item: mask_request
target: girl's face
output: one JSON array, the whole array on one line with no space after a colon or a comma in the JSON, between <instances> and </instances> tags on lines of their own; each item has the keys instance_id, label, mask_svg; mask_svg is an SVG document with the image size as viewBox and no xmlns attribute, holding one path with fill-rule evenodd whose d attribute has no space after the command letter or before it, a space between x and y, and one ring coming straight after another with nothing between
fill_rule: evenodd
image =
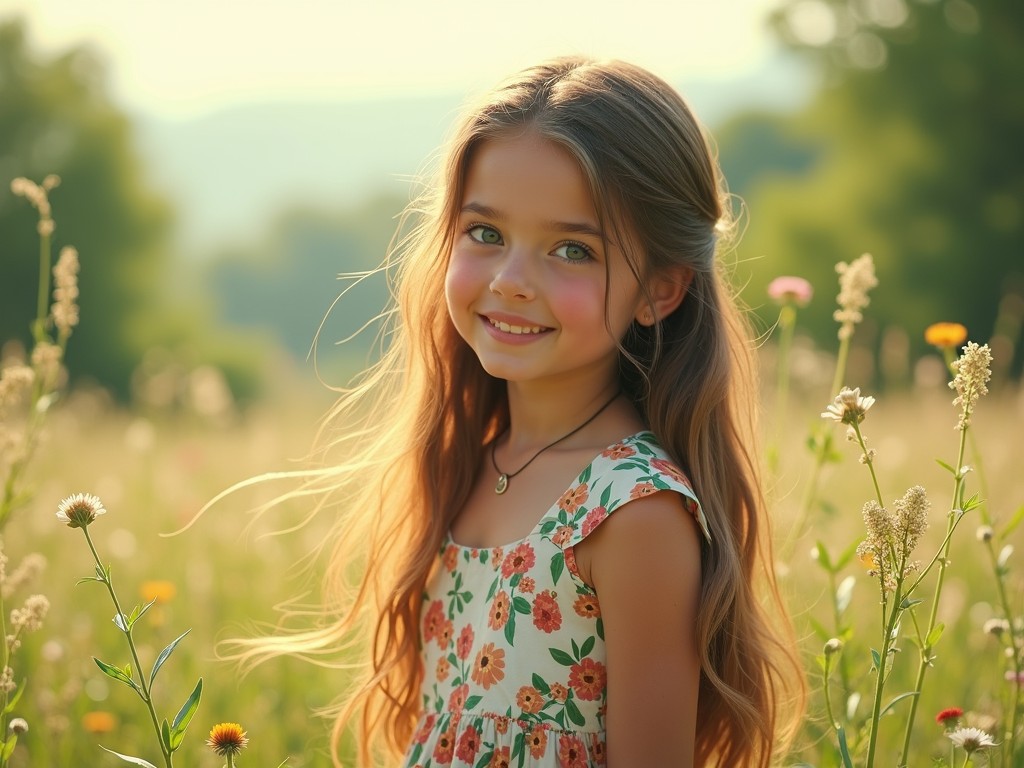
<instances>
[{"instance_id":1,"label":"girl's face","mask_svg":"<svg viewBox=\"0 0 1024 768\"><path fill-rule=\"evenodd\" d=\"M581 396L617 377L617 342L646 305L639 284L617 244L605 245L586 180L574 158L560 146L531 132L514 137L488 140L477 146L469 163L446 280L447 305L455 327L491 375L516 383L541 382L578 385Z\"/></svg>"}]
</instances>

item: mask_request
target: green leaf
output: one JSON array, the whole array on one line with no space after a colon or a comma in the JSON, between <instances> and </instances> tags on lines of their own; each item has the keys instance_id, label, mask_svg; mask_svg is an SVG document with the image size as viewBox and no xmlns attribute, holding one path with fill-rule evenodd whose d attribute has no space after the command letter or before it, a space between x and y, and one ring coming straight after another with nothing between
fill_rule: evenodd
<instances>
[{"instance_id":1,"label":"green leaf","mask_svg":"<svg viewBox=\"0 0 1024 768\"><path fill-rule=\"evenodd\" d=\"M533 673L532 680L533 685L541 694L546 696L550 693L550 689L545 680L536 673Z\"/></svg>"},{"instance_id":2,"label":"green leaf","mask_svg":"<svg viewBox=\"0 0 1024 768\"><path fill-rule=\"evenodd\" d=\"M524 751L526 735L523 731L519 731L514 739L513 748L510 758L514 761Z\"/></svg>"},{"instance_id":3,"label":"green leaf","mask_svg":"<svg viewBox=\"0 0 1024 768\"><path fill-rule=\"evenodd\" d=\"M927 646L931 648L937 644L943 633L945 627L943 623L938 623L930 632L926 639Z\"/></svg>"},{"instance_id":4,"label":"green leaf","mask_svg":"<svg viewBox=\"0 0 1024 768\"><path fill-rule=\"evenodd\" d=\"M858 540L854 540L840 555L835 564L837 572L840 571L848 565L852 560L856 553L857 548L860 542Z\"/></svg>"},{"instance_id":5,"label":"green leaf","mask_svg":"<svg viewBox=\"0 0 1024 768\"><path fill-rule=\"evenodd\" d=\"M936 458L936 462L943 468L950 472L954 477L958 474L956 469L947 463L941 460L937 459Z\"/></svg>"},{"instance_id":6,"label":"green leaf","mask_svg":"<svg viewBox=\"0 0 1024 768\"><path fill-rule=\"evenodd\" d=\"M173 751L171 748L171 736L170 727L167 719L166 718L162 720L160 736L164 751Z\"/></svg>"},{"instance_id":7,"label":"green leaf","mask_svg":"<svg viewBox=\"0 0 1024 768\"><path fill-rule=\"evenodd\" d=\"M122 613L118 613L113 617L113 621L118 628L124 632L129 632L129 627L126 622L125 618Z\"/></svg>"},{"instance_id":8,"label":"green leaf","mask_svg":"<svg viewBox=\"0 0 1024 768\"><path fill-rule=\"evenodd\" d=\"M885 706L881 711L879 717L884 716L895 704L904 699L910 697L917 696L921 693L918 691L911 691L898 695Z\"/></svg>"},{"instance_id":9,"label":"green leaf","mask_svg":"<svg viewBox=\"0 0 1024 768\"><path fill-rule=\"evenodd\" d=\"M26 688L26 681L23 680L19 687L17 686L16 691L8 703L4 710L4 714L9 714L14 710Z\"/></svg>"},{"instance_id":10,"label":"green leaf","mask_svg":"<svg viewBox=\"0 0 1024 768\"><path fill-rule=\"evenodd\" d=\"M2 751L0 751L0 757L6 766L6 762L12 755L17 743L17 734L12 734L9 741L5 742L0 742L3 746Z\"/></svg>"},{"instance_id":11,"label":"green leaf","mask_svg":"<svg viewBox=\"0 0 1024 768\"><path fill-rule=\"evenodd\" d=\"M570 667L576 664L576 660L567 653L559 649L553 648L549 648L549 652L555 661L564 666L568 666Z\"/></svg>"},{"instance_id":12,"label":"green leaf","mask_svg":"<svg viewBox=\"0 0 1024 768\"><path fill-rule=\"evenodd\" d=\"M174 640L163 649L154 663L149 679L149 684L151 689L158 672L163 665L173 652L178 644L192 629L187 630Z\"/></svg>"},{"instance_id":13,"label":"green leaf","mask_svg":"<svg viewBox=\"0 0 1024 768\"><path fill-rule=\"evenodd\" d=\"M1010 535L1020 524L1024 519L1024 504L1018 508L1011 519L999 534L1000 539L1004 539Z\"/></svg>"},{"instance_id":14,"label":"green leaf","mask_svg":"<svg viewBox=\"0 0 1024 768\"><path fill-rule=\"evenodd\" d=\"M573 651L573 655L577 662L580 658L580 652L579 647L574 639L571 639L571 646Z\"/></svg>"},{"instance_id":15,"label":"green leaf","mask_svg":"<svg viewBox=\"0 0 1024 768\"><path fill-rule=\"evenodd\" d=\"M475 695L467 698L465 705L465 710L470 710L474 708L481 701L483 697L480 695Z\"/></svg>"},{"instance_id":16,"label":"green leaf","mask_svg":"<svg viewBox=\"0 0 1024 768\"><path fill-rule=\"evenodd\" d=\"M143 759L122 754L106 748L101 745L101 749L104 749L105 751L118 757L124 761L145 768L155 768L157 767Z\"/></svg>"},{"instance_id":17,"label":"green leaf","mask_svg":"<svg viewBox=\"0 0 1024 768\"><path fill-rule=\"evenodd\" d=\"M510 646L514 646L514 640L516 616L516 611L509 612L509 614L504 629L504 635Z\"/></svg>"},{"instance_id":18,"label":"green leaf","mask_svg":"<svg viewBox=\"0 0 1024 768\"><path fill-rule=\"evenodd\" d=\"M908 597L903 600L900 605L900 610L905 611L923 602L923 599L912 599Z\"/></svg>"},{"instance_id":19,"label":"green leaf","mask_svg":"<svg viewBox=\"0 0 1024 768\"><path fill-rule=\"evenodd\" d=\"M572 722L579 726L583 726L586 724L586 720L572 699L567 699L565 706L566 713Z\"/></svg>"},{"instance_id":20,"label":"green leaf","mask_svg":"<svg viewBox=\"0 0 1024 768\"><path fill-rule=\"evenodd\" d=\"M815 558L820 565L829 573L834 573L835 570L830 557L824 543L820 540L817 540L815 547Z\"/></svg>"},{"instance_id":21,"label":"green leaf","mask_svg":"<svg viewBox=\"0 0 1024 768\"><path fill-rule=\"evenodd\" d=\"M870 651L873 663L872 669L877 670L881 670L881 657L879 653L876 649L872 648Z\"/></svg>"},{"instance_id":22,"label":"green leaf","mask_svg":"<svg viewBox=\"0 0 1024 768\"><path fill-rule=\"evenodd\" d=\"M107 664L95 657L93 657L96 664L105 674L114 679L122 682L132 688L141 695L141 692L137 684L124 671L117 667Z\"/></svg>"},{"instance_id":23,"label":"green leaf","mask_svg":"<svg viewBox=\"0 0 1024 768\"><path fill-rule=\"evenodd\" d=\"M842 757L844 768L853 768L853 765L846 739L845 729L841 726L837 730L837 734L841 757Z\"/></svg>"},{"instance_id":24,"label":"green leaf","mask_svg":"<svg viewBox=\"0 0 1024 768\"><path fill-rule=\"evenodd\" d=\"M531 614L531 608L528 600L518 595L514 597L512 601L514 610L520 613L527 614Z\"/></svg>"},{"instance_id":25,"label":"green leaf","mask_svg":"<svg viewBox=\"0 0 1024 768\"><path fill-rule=\"evenodd\" d=\"M550 567L552 578L552 583L556 585L562 573L565 565L565 555L560 551L551 557Z\"/></svg>"},{"instance_id":26,"label":"green leaf","mask_svg":"<svg viewBox=\"0 0 1024 768\"><path fill-rule=\"evenodd\" d=\"M170 743L170 747L172 751L179 747L185 732L200 703L202 693L203 681L201 677L191 694L175 717L171 725Z\"/></svg>"},{"instance_id":27,"label":"green leaf","mask_svg":"<svg viewBox=\"0 0 1024 768\"><path fill-rule=\"evenodd\" d=\"M474 768L484 768L490 763L493 756L494 751L493 750L483 753Z\"/></svg>"},{"instance_id":28,"label":"green leaf","mask_svg":"<svg viewBox=\"0 0 1024 768\"><path fill-rule=\"evenodd\" d=\"M580 649L581 658L587 657L593 649L597 639L593 636L589 636L584 642Z\"/></svg>"}]
</instances>

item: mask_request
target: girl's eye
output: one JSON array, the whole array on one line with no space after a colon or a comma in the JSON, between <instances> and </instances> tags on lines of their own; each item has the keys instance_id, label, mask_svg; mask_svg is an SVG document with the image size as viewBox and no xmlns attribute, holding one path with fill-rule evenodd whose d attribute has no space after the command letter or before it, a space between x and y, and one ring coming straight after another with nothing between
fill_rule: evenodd
<instances>
[{"instance_id":1,"label":"girl's eye","mask_svg":"<svg viewBox=\"0 0 1024 768\"><path fill-rule=\"evenodd\" d=\"M568 242L558 247L553 253L568 262L583 262L589 260L593 257L591 249L587 246L581 243L573 242Z\"/></svg>"},{"instance_id":2,"label":"girl's eye","mask_svg":"<svg viewBox=\"0 0 1024 768\"><path fill-rule=\"evenodd\" d=\"M467 234L474 240L480 243L498 245L502 244L502 239L501 235L497 230L485 225L474 225L467 230Z\"/></svg>"}]
</instances>

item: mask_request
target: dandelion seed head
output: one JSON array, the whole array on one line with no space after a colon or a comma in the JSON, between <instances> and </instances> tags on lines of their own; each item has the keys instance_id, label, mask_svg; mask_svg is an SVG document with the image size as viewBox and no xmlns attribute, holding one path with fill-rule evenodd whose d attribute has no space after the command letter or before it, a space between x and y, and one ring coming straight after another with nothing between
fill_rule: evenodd
<instances>
[{"instance_id":1,"label":"dandelion seed head","mask_svg":"<svg viewBox=\"0 0 1024 768\"><path fill-rule=\"evenodd\" d=\"M57 519L73 528L80 527L84 528L91 524L98 516L107 513L100 499L93 495L80 493L67 498L60 502L57 513Z\"/></svg>"},{"instance_id":2,"label":"dandelion seed head","mask_svg":"<svg viewBox=\"0 0 1024 768\"><path fill-rule=\"evenodd\" d=\"M963 348L961 356L951 364L955 374L954 379L949 383L949 387L957 392L957 396L953 401L953 406L959 406L961 410L960 418L956 428L962 431L970 425L970 417L979 398L988 393L987 384L991 377L991 366L992 360L991 351L988 345L979 345L974 342L968 342Z\"/></svg>"},{"instance_id":3,"label":"dandelion seed head","mask_svg":"<svg viewBox=\"0 0 1024 768\"><path fill-rule=\"evenodd\" d=\"M821 417L849 425L858 424L864 420L866 413L875 402L875 398L870 396L861 396L859 387L854 389L843 387L832 403L827 406L825 411L821 413Z\"/></svg>"},{"instance_id":4,"label":"dandelion seed head","mask_svg":"<svg viewBox=\"0 0 1024 768\"><path fill-rule=\"evenodd\" d=\"M967 338L967 328L959 323L945 322L939 322L931 325L926 328L924 335L926 343L941 349L954 348L964 343Z\"/></svg>"},{"instance_id":5,"label":"dandelion seed head","mask_svg":"<svg viewBox=\"0 0 1024 768\"><path fill-rule=\"evenodd\" d=\"M770 298L780 305L792 304L798 307L803 307L807 305L813 296L813 286L806 279L795 276L781 276L772 280L768 285L767 292Z\"/></svg>"},{"instance_id":6,"label":"dandelion seed head","mask_svg":"<svg viewBox=\"0 0 1024 768\"><path fill-rule=\"evenodd\" d=\"M839 309L834 312L833 317L841 325L838 334L840 340L849 338L853 335L854 326L863 319L862 311L869 303L868 292L878 284L874 268L873 257L869 254L864 254L850 263L841 262L836 265L836 270L839 275L840 292L837 298Z\"/></svg>"},{"instance_id":7,"label":"dandelion seed head","mask_svg":"<svg viewBox=\"0 0 1024 768\"><path fill-rule=\"evenodd\" d=\"M985 731L974 727L961 727L947 734L954 745L962 748L970 755L977 751L981 751L989 747L996 746L996 742L993 740L992 736Z\"/></svg>"},{"instance_id":8,"label":"dandelion seed head","mask_svg":"<svg viewBox=\"0 0 1024 768\"><path fill-rule=\"evenodd\" d=\"M227 722L215 725L211 730L207 744L215 753L221 756L235 755L242 751L248 744L246 733L239 724Z\"/></svg>"}]
</instances>

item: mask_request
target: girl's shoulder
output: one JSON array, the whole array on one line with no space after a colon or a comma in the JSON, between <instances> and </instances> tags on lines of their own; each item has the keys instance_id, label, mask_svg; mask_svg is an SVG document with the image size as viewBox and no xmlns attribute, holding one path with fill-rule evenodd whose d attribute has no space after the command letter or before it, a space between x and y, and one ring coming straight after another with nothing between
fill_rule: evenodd
<instances>
[{"instance_id":1,"label":"girl's shoulder","mask_svg":"<svg viewBox=\"0 0 1024 768\"><path fill-rule=\"evenodd\" d=\"M666 453L653 433L645 430L629 436L607 447L588 465L558 502L558 515L574 529L565 544L570 547L584 540L609 516L630 502L664 491L671 491L679 494L683 499L684 506L697 522L705 538L710 542L710 533L704 513L690 481L679 467Z\"/></svg>"}]
</instances>

